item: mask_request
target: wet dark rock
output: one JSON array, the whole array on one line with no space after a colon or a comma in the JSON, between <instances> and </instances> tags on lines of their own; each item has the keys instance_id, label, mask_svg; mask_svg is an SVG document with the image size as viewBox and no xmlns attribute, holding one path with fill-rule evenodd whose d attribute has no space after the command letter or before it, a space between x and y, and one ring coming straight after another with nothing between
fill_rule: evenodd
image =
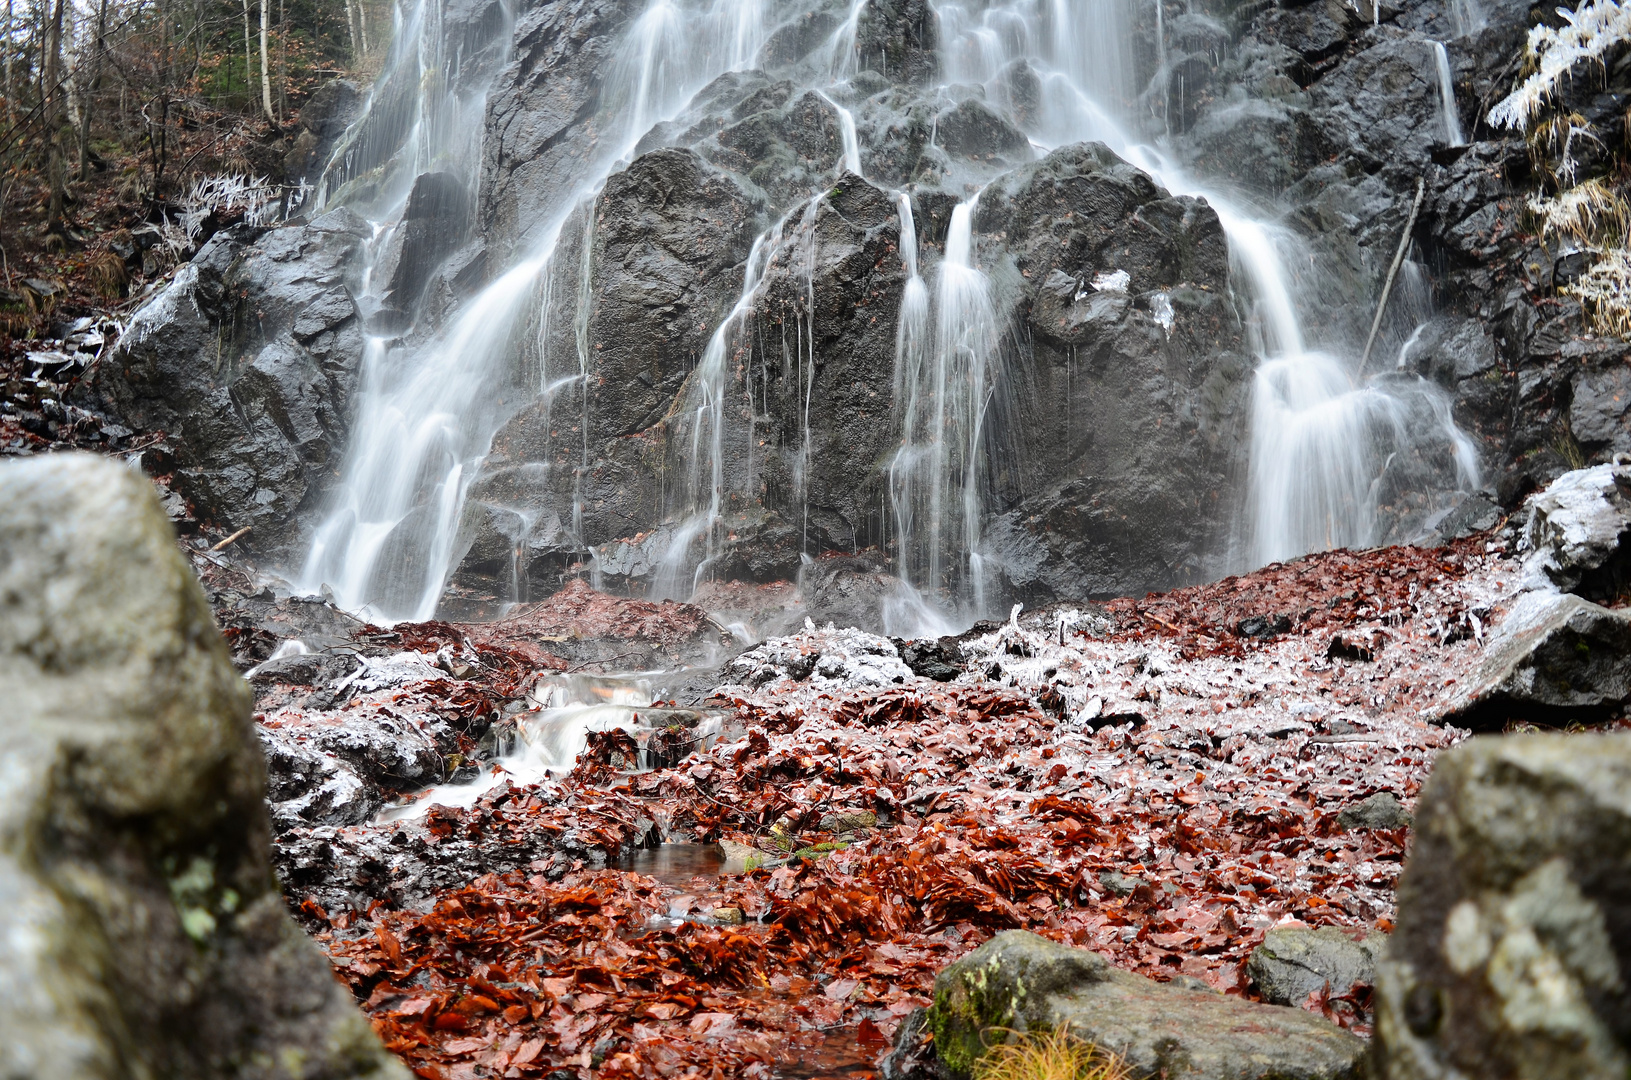
<instances>
[{"instance_id":1,"label":"wet dark rock","mask_svg":"<svg viewBox=\"0 0 1631 1080\"><path fill-rule=\"evenodd\" d=\"M463 243L471 214L468 195L461 180L451 173L434 172L421 175L415 180L400 221L392 232L373 272L386 285L382 303L401 312L412 313L431 276L443 260Z\"/></svg>"},{"instance_id":2,"label":"wet dark rock","mask_svg":"<svg viewBox=\"0 0 1631 1080\"><path fill-rule=\"evenodd\" d=\"M8 989L0 1027L0 1063L11 1076L109 1075L110 1061L148 1075L189 1078L283 1076L286 1061L298 1061L305 1076L406 1078L405 1069L386 1052L319 952L290 919L272 867L263 764L252 733L250 696L210 619L209 608L151 488L136 472L103 458L58 455L0 467L0 683L7 703L3 759L8 777L5 840L0 845L0 928L9 944L0 959L0 975Z\"/></svg>"},{"instance_id":3,"label":"wet dark rock","mask_svg":"<svg viewBox=\"0 0 1631 1080\"><path fill-rule=\"evenodd\" d=\"M1015 318L1028 329L1009 364L1010 382L992 409L997 498L986 544L1013 589L1020 597L1073 599L1134 594L1202 577L1228 518L1218 493L1229 489L1228 470L1244 433L1249 367L1241 348L1238 320L1228 303L1228 252L1218 218L1203 201L1169 195L1097 143L1064 148L1001 179L979 199L978 233L1005 237L1002 249L981 249L999 286L1018 291ZM1130 276L1125 295L1094 288L1095 276L1119 270Z\"/></svg>"},{"instance_id":4,"label":"wet dark rock","mask_svg":"<svg viewBox=\"0 0 1631 1080\"><path fill-rule=\"evenodd\" d=\"M936 1054L933 1039L927 1025L928 1011L920 1007L909 1012L897 1028L889 1050L878 1062L880 1076L885 1080L944 1080L946 1074Z\"/></svg>"},{"instance_id":5,"label":"wet dark rock","mask_svg":"<svg viewBox=\"0 0 1631 1080\"><path fill-rule=\"evenodd\" d=\"M143 430L163 430L171 436L175 490L192 504L197 517L231 531L253 527L242 542L261 554L280 558L301 547L303 533L335 477L348 434L352 397L358 381L363 339L349 280L354 253L370 234L367 224L349 210L339 209L307 223L263 232L240 226L218 233L178 275L173 286L138 311L110 357L95 373L88 388L112 412Z\"/></svg>"},{"instance_id":6,"label":"wet dark rock","mask_svg":"<svg viewBox=\"0 0 1631 1080\"><path fill-rule=\"evenodd\" d=\"M1263 943L1251 953L1246 970L1265 1001L1277 1005L1301 1006L1311 995L1328 991L1332 997L1348 996L1357 987L1373 984L1375 963L1387 944L1384 934L1367 934L1356 940L1348 930L1335 927L1276 927L1266 932Z\"/></svg>"},{"instance_id":7,"label":"wet dark rock","mask_svg":"<svg viewBox=\"0 0 1631 1080\"><path fill-rule=\"evenodd\" d=\"M1479 494L1474 494L1466 497L1437 524L1437 534L1447 540L1459 539L1492 529L1499 525L1505 516L1499 504Z\"/></svg>"},{"instance_id":8,"label":"wet dark rock","mask_svg":"<svg viewBox=\"0 0 1631 1080\"><path fill-rule=\"evenodd\" d=\"M1023 163L1033 156L1029 138L978 99L970 98L936 116L937 145L952 155L989 160L999 156L1011 163Z\"/></svg>"},{"instance_id":9,"label":"wet dark rock","mask_svg":"<svg viewBox=\"0 0 1631 1080\"><path fill-rule=\"evenodd\" d=\"M326 652L301 653L279 657L256 666L248 675L250 682L260 684L280 683L299 686L314 687L328 685L355 671L360 662L354 654Z\"/></svg>"},{"instance_id":10,"label":"wet dark rock","mask_svg":"<svg viewBox=\"0 0 1631 1080\"><path fill-rule=\"evenodd\" d=\"M1395 829L1409 827L1413 821L1412 815L1404 809L1395 796L1389 792L1379 792L1358 803L1346 807L1337 814L1336 827L1342 831L1373 829Z\"/></svg>"},{"instance_id":11,"label":"wet dark rock","mask_svg":"<svg viewBox=\"0 0 1631 1080\"><path fill-rule=\"evenodd\" d=\"M283 164L285 174L295 181L305 180L315 185L319 172L327 162L336 143L361 110L363 102L363 93L354 82L340 77L327 81L314 92L301 108L299 116L299 127Z\"/></svg>"},{"instance_id":12,"label":"wet dark rock","mask_svg":"<svg viewBox=\"0 0 1631 1080\"><path fill-rule=\"evenodd\" d=\"M952 681L964 672L960 651L952 638L906 641L894 639L902 659L915 674L940 682Z\"/></svg>"},{"instance_id":13,"label":"wet dark rock","mask_svg":"<svg viewBox=\"0 0 1631 1080\"><path fill-rule=\"evenodd\" d=\"M576 218L557 264L571 273L554 287L574 293L583 288L593 303L583 328L587 356L579 358L577 326L560 326L549 342L551 370L575 374L585 362L591 371L588 384L567 374L552 394L522 408L495 436L488 462L467 500L454 583L496 593L506 599L550 594L562 582L564 570L594 547L647 531L665 516L662 463L671 412L685 382L741 290L743 265L761 221L759 196L686 149L665 149L646 154L608 180L594 206L594 225ZM667 547L646 551L646 561L613 571L622 578L652 574ZM585 242L591 246L592 276L587 283L576 280ZM575 499L581 499L582 536L568 533Z\"/></svg>"},{"instance_id":14,"label":"wet dark rock","mask_svg":"<svg viewBox=\"0 0 1631 1080\"><path fill-rule=\"evenodd\" d=\"M1631 878L1631 818L1624 795L1631 782L1631 735L1533 735L1473 738L1440 757L1420 799L1412 851L1399 882L1397 928L1377 974L1375 1052L1380 1074L1393 1080L1424 1080L1460 1075L1530 1078L1621 1074L1631 1060L1631 1000L1624 974L1631 962Z\"/></svg>"},{"instance_id":15,"label":"wet dark rock","mask_svg":"<svg viewBox=\"0 0 1631 1080\"><path fill-rule=\"evenodd\" d=\"M1465 680L1439 719L1476 730L1499 730L1508 720L1569 721L1604 715L1631 697L1631 619L1572 594L1539 591L1522 593L1491 636L1484 661L1471 679Z\"/></svg>"},{"instance_id":16,"label":"wet dark rock","mask_svg":"<svg viewBox=\"0 0 1631 1080\"><path fill-rule=\"evenodd\" d=\"M934 1002L926 1019L941 1063L953 1077L967 1077L992 1042L1034 1030L1051 1030L1068 1024L1071 1034L1122 1057L1133 1072L1197 1080L1356 1078L1364 1075L1365 1043L1320 1017L1298 1009L1259 1004L1157 982L1115 968L1098 953L1063 946L1025 931L1006 930L936 975Z\"/></svg>"},{"instance_id":17,"label":"wet dark rock","mask_svg":"<svg viewBox=\"0 0 1631 1080\"><path fill-rule=\"evenodd\" d=\"M1601 465L1566 473L1529 501L1529 516L1522 537L1524 572L1535 580L1608 603L1618 597L1625 582L1631 560L1631 545L1623 544L1631 530L1631 466Z\"/></svg>"},{"instance_id":18,"label":"wet dark rock","mask_svg":"<svg viewBox=\"0 0 1631 1080\"><path fill-rule=\"evenodd\" d=\"M859 557L831 556L822 558L806 568L801 584L807 612L819 624L830 623L839 627L852 626L870 633L882 630L882 613L886 599L896 594L899 587L898 579L887 572L883 559L875 553L864 553Z\"/></svg>"},{"instance_id":19,"label":"wet dark rock","mask_svg":"<svg viewBox=\"0 0 1631 1080\"><path fill-rule=\"evenodd\" d=\"M618 84L617 44L620 30L640 12L634 0L587 0L577 4L539 3L524 5L516 17L511 57L487 95L487 136L484 140L479 222L490 247L506 253L521 245L563 207L576 181L580 158L595 152L600 133L590 125L606 86L623 93L631 87Z\"/></svg>"},{"instance_id":20,"label":"wet dark rock","mask_svg":"<svg viewBox=\"0 0 1631 1080\"><path fill-rule=\"evenodd\" d=\"M1243 637L1267 639L1284 634L1290 631L1292 624L1291 619L1284 615L1254 615L1240 621L1235 628L1237 634Z\"/></svg>"}]
</instances>

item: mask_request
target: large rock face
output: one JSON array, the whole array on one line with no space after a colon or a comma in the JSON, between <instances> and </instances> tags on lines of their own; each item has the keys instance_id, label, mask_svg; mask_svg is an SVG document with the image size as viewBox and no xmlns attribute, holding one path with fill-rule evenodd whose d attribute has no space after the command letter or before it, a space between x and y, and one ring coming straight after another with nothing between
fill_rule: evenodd
<instances>
[{"instance_id":1,"label":"large rock face","mask_svg":"<svg viewBox=\"0 0 1631 1080\"><path fill-rule=\"evenodd\" d=\"M385 1052L318 952L291 920L271 867L262 760L251 727L249 690L232 665L152 490L136 472L100 458L54 457L0 467L0 692L8 703L0 728L0 928L8 946L0 953L0 1070L8 1077L349 1077L406 1078L406 1072Z\"/></svg>"},{"instance_id":2,"label":"large rock face","mask_svg":"<svg viewBox=\"0 0 1631 1080\"><path fill-rule=\"evenodd\" d=\"M1243 446L1251 365L1242 348L1238 319L1229 302L1228 244L1215 212L1202 200L1171 195L1097 143L1058 149L1033 166L1011 172L981 196L976 226L987 241L992 274L1015 291L1013 321L1025 329L1011 367L1014 422L1008 454L994 457L1005 514L992 530L998 559L1021 594L1045 599L1132 594L1198 580L1222 542L1231 510L1229 469ZM1119 270L1129 277L1123 290L1095 289L1094 278Z\"/></svg>"},{"instance_id":3,"label":"large rock face","mask_svg":"<svg viewBox=\"0 0 1631 1080\"><path fill-rule=\"evenodd\" d=\"M145 430L161 429L171 437L176 489L193 504L197 515L231 531L252 525L251 545L268 554L281 557L294 550L340 466L361 362L364 338L352 290L356 251L371 232L365 221L343 208L311 222L264 232L238 226L211 238L162 295L139 310L90 385L114 411Z\"/></svg>"},{"instance_id":4,"label":"large rock face","mask_svg":"<svg viewBox=\"0 0 1631 1080\"><path fill-rule=\"evenodd\" d=\"M1612 735L1480 737L1441 756L1419 803L1413 851L1399 883L1399 918L1377 982L1376 1060L1386 1080L1423 1080L1458 1077L1623 1077L1631 1068L1631 793L1631 734Z\"/></svg>"},{"instance_id":5,"label":"large rock face","mask_svg":"<svg viewBox=\"0 0 1631 1080\"><path fill-rule=\"evenodd\" d=\"M959 609L1131 593L1212 577L1246 558L1252 373L1266 344L1245 278L1232 281L1223 219L1205 199L1173 194L1084 136L1119 138L1025 58L972 77L973 58L923 0L810 1L677 59L663 50L704 38L661 19L702 16L620 0L504 4L464 0L434 10L439 59L391 64L325 174L327 198L377 215L401 205L402 219L378 245L362 310L374 332L401 332L391 363L411 365L457 307L506 270L538 258L537 285L491 373L497 434L469 486L449 569L453 595L480 605L539 596L580 574L619 589L681 595L702 578L793 579L809 559L862 558L843 587L889 595L897 573ZM1477 114L1508 85L1529 9L1515 0L1451 6L1408 0L1368 13L1337 1L1264 7L1204 0L1179 16L1132 4L1113 50L1125 80L1082 85L1126 127L1126 147L1159 141L1171 184L1222 193L1276 245L1309 350L1340 355L1353 370L1407 221L1412 242L1369 360L1375 476L1356 530L1382 542L1431 540L1463 531L1577 463L1631 448L1631 392L1619 342L1580 340L1578 304L1549 295L1567 280L1515 218L1528 167L1522 140L1491 138ZM141 425L188 429L177 459L183 492L226 526L253 524L260 545L291 566L344 437L359 338L325 354L299 335L248 344L209 275L225 279L227 251L207 249L170 298L143 315L125 352L152 367L151 352L193 356L186 374L119 391L114 407ZM980 418L971 461L921 463L959 437L907 437L912 387L941 356L975 352L989 374L978 405L936 403ZM959 333L936 299L954 208L979 193L971 264L990 279L994 318L975 349L935 336ZM904 297L921 286L931 306L923 367L896 348ZM1600 81L1567 92L1595 124L1631 77L1631 66L1613 64ZM458 133L429 165L406 151L419 121ZM426 489L398 529L400 555L435 501ZM902 200L915 229L916 278L908 269Z\"/></svg>"},{"instance_id":6,"label":"large rock face","mask_svg":"<svg viewBox=\"0 0 1631 1080\"><path fill-rule=\"evenodd\" d=\"M936 977L934 1004L926 1018L941 1062L954 1077L967 1077L991 1041L1013 1033L1068 1027L1069 1033L1123 1059L1134 1075L1158 1075L1177 1080L1306 1080L1362 1077L1365 1043L1322 1018L1297 1009L1254 1004L1206 990L1193 990L1160 983L1114 968L1097 953L1060 945L1029 932L1004 931Z\"/></svg>"}]
</instances>

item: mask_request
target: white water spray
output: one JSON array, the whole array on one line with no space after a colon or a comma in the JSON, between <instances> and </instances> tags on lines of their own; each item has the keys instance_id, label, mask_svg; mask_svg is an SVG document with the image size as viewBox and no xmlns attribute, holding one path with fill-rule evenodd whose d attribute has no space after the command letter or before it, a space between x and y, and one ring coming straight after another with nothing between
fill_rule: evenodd
<instances>
[{"instance_id":1,"label":"white water spray","mask_svg":"<svg viewBox=\"0 0 1631 1080\"><path fill-rule=\"evenodd\" d=\"M316 532L297 585L307 592L331 591L338 605L382 621L433 616L450 567L466 493L499 426L527 399L523 387L509 384L515 334L540 296L562 228L575 207L598 192L606 177L653 123L677 114L699 88L724 71L746 66L756 57L765 37L764 0L714 0L698 10L672 0L652 0L622 42L595 127L618 135L600 141L581 159L576 186L538 225L526 255L468 304L451 325L420 346L370 345L370 359L334 506ZM370 167L365 134L354 136L327 173L360 178L364 166L385 170L381 189L403 193L382 210L380 199L358 202L359 209L388 218L401 212L402 200L426 161L461 160L473 189L483 109L459 122L427 121L415 126L414 151ZM440 49L440 5L421 0L410 20L423 44L397 49L370 102L385 102L381 89L423 83L456 98L441 70L427 65L448 60ZM441 118L448 108L430 108L428 90L420 92L420 112ZM367 113L352 130L373 131ZM345 198L353 185L337 185L334 198Z\"/></svg>"},{"instance_id":2,"label":"white water spray","mask_svg":"<svg viewBox=\"0 0 1631 1080\"><path fill-rule=\"evenodd\" d=\"M1430 45L1434 58L1441 106L1446 132L1447 146L1458 147L1466 145L1460 122L1454 90L1452 71L1446 47L1441 41L1430 41Z\"/></svg>"}]
</instances>

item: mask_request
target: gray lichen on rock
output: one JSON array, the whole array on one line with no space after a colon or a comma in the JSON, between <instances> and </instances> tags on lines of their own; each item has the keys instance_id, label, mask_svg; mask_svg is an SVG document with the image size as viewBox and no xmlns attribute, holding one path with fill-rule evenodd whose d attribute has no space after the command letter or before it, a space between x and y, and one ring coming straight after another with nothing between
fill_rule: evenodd
<instances>
[{"instance_id":1,"label":"gray lichen on rock","mask_svg":"<svg viewBox=\"0 0 1631 1080\"><path fill-rule=\"evenodd\" d=\"M1631 917L1631 735L1476 738L1441 758L1419 804L1414 852L1401 880L1398 928L1378 976L1377 1051L1386 1076L1396 1080L1484 1076L1624 1079L1631 1071L1631 988L1627 981Z\"/></svg>"},{"instance_id":2,"label":"gray lichen on rock","mask_svg":"<svg viewBox=\"0 0 1631 1080\"><path fill-rule=\"evenodd\" d=\"M289 915L270 862L263 763L251 729L249 689L231 664L206 602L149 484L134 470L99 457L60 455L0 467L0 716L0 940L0 1074L15 1078L232 1077L406 1077Z\"/></svg>"}]
</instances>

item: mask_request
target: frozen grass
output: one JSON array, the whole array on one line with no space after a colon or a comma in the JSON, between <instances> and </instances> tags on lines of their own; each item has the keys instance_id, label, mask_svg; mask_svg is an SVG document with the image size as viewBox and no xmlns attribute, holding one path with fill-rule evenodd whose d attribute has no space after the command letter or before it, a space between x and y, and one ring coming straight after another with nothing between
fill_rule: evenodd
<instances>
[{"instance_id":1,"label":"frozen grass","mask_svg":"<svg viewBox=\"0 0 1631 1080\"><path fill-rule=\"evenodd\" d=\"M1527 207L1536 220L1543 239L1560 239L1586 246L1599 247L1623 241L1627 235L1631 212L1624 199L1601 179L1589 179L1549 199L1538 195L1529 200Z\"/></svg>"},{"instance_id":2,"label":"frozen grass","mask_svg":"<svg viewBox=\"0 0 1631 1080\"><path fill-rule=\"evenodd\" d=\"M263 177L249 177L238 175L220 175L197 180L183 203L181 225L190 241L195 241L205 221L212 215L222 215L242 210L244 222L251 225L268 226L276 223L281 213L280 191Z\"/></svg>"},{"instance_id":3,"label":"frozen grass","mask_svg":"<svg viewBox=\"0 0 1631 1080\"><path fill-rule=\"evenodd\" d=\"M1015 1042L996 1045L974 1066L974 1080L1130 1080L1131 1075L1125 1063L1118 1056L1103 1053L1093 1045L1073 1037L1062 1027L1046 1033L1031 1032L1020 1036Z\"/></svg>"},{"instance_id":4,"label":"frozen grass","mask_svg":"<svg viewBox=\"0 0 1631 1080\"><path fill-rule=\"evenodd\" d=\"M1575 282L1564 289L1565 293L1578 297L1584 305L1587 316L1600 333L1622 337L1631 337L1631 253L1622 247L1603 251L1600 260Z\"/></svg>"},{"instance_id":5,"label":"frozen grass","mask_svg":"<svg viewBox=\"0 0 1631 1080\"><path fill-rule=\"evenodd\" d=\"M1532 70L1513 92L1489 111L1487 121L1492 127L1522 130L1538 115L1546 99L1554 95L1559 84L1580 60L1594 60L1600 62L1605 53L1617 43L1631 38L1631 0L1623 5L1615 0L1587 0L1575 10L1558 9L1566 25L1557 29L1539 24L1530 30L1526 46L1527 58Z\"/></svg>"}]
</instances>

